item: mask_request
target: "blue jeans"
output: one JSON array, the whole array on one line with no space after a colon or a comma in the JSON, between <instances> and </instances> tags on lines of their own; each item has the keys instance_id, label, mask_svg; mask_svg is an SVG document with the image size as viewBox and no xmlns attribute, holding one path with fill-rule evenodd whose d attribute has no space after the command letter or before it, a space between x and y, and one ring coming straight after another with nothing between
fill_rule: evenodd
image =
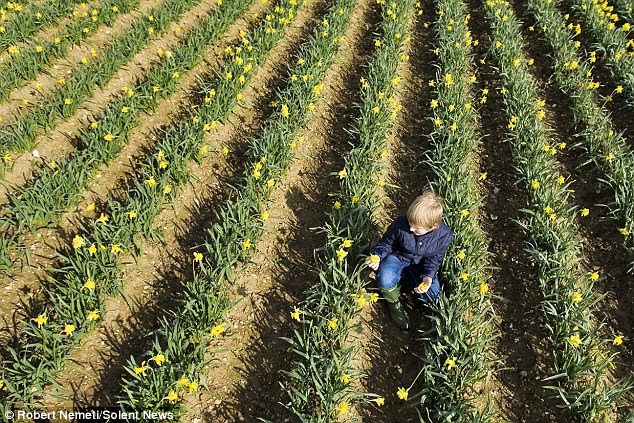
<instances>
[{"instance_id":1,"label":"blue jeans","mask_svg":"<svg viewBox=\"0 0 634 423\"><path fill-rule=\"evenodd\" d=\"M407 284L403 285L409 290L412 290L422 282L422 276L419 281L417 275L421 272L416 272L417 268L422 265L422 261L417 264L410 263L407 261L403 261L394 255L390 254L380 262L376 277L376 282L379 288L389 290L399 285L403 273L405 273ZM440 292L440 284L437 275L433 277L431 286L426 293L414 294L422 303L427 304L431 302L438 304Z\"/></svg>"}]
</instances>

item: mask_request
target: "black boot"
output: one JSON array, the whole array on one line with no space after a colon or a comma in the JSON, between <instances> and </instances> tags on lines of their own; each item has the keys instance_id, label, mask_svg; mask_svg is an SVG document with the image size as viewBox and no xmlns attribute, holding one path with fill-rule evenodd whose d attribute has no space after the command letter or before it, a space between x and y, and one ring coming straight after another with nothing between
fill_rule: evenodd
<instances>
[{"instance_id":1,"label":"black boot","mask_svg":"<svg viewBox=\"0 0 634 423\"><path fill-rule=\"evenodd\" d=\"M400 301L400 285L388 290L380 290L386 300L386 303L392 319L398 328L404 330L408 330L409 326L408 317L404 310L402 305Z\"/></svg>"}]
</instances>

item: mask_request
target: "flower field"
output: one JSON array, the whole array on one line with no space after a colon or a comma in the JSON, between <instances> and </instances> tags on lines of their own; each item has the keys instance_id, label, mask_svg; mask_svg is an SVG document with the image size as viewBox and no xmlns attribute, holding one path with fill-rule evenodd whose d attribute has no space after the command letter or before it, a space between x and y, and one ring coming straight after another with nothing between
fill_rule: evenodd
<instances>
[{"instance_id":1,"label":"flower field","mask_svg":"<svg viewBox=\"0 0 634 423\"><path fill-rule=\"evenodd\" d=\"M0 272L2 279L0 349L0 411L4 420L17 411L103 409L162 413L157 421L214 422L255 421L278 422L634 422L634 355L632 322L634 274L634 25L630 0L184 0L25 0L0 2ZM418 308L407 289L401 299L410 318L410 331L401 331L393 324L366 258L387 227L428 186L443 198L444 218L454 237L441 266L442 297L438 306Z\"/></svg>"}]
</instances>

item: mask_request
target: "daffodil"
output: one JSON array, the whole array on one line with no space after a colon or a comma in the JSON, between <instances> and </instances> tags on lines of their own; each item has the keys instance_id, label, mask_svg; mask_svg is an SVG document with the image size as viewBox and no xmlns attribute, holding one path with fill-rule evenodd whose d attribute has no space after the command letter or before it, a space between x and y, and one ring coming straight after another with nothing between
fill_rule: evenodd
<instances>
[{"instance_id":1,"label":"daffodil","mask_svg":"<svg viewBox=\"0 0 634 423\"><path fill-rule=\"evenodd\" d=\"M456 367L456 358L455 356L451 358L447 357L444 363L447 367L449 369Z\"/></svg>"},{"instance_id":2,"label":"daffodil","mask_svg":"<svg viewBox=\"0 0 634 423\"><path fill-rule=\"evenodd\" d=\"M360 307L364 307L367 303L367 299L366 299L365 295L359 295L356 301L357 306Z\"/></svg>"},{"instance_id":3,"label":"daffodil","mask_svg":"<svg viewBox=\"0 0 634 423\"><path fill-rule=\"evenodd\" d=\"M191 393L197 391L199 387L198 383L195 380L188 385L189 393Z\"/></svg>"},{"instance_id":4,"label":"daffodil","mask_svg":"<svg viewBox=\"0 0 634 423\"><path fill-rule=\"evenodd\" d=\"M135 374L144 374L149 368L149 366L146 366L146 361L141 362L141 366L135 367L134 370Z\"/></svg>"},{"instance_id":5,"label":"daffodil","mask_svg":"<svg viewBox=\"0 0 634 423\"><path fill-rule=\"evenodd\" d=\"M79 235L77 235L73 238L72 243L74 249L78 249L84 245L84 238Z\"/></svg>"},{"instance_id":6,"label":"daffodil","mask_svg":"<svg viewBox=\"0 0 634 423\"><path fill-rule=\"evenodd\" d=\"M340 249L339 248L336 252L337 258L338 256L339 261L342 261L348 254L348 252L344 250Z\"/></svg>"},{"instance_id":7,"label":"daffodil","mask_svg":"<svg viewBox=\"0 0 634 423\"><path fill-rule=\"evenodd\" d=\"M95 281L91 279L88 279L83 286L83 288L85 288L89 290L89 291L93 291L96 285Z\"/></svg>"},{"instance_id":8,"label":"daffodil","mask_svg":"<svg viewBox=\"0 0 634 423\"><path fill-rule=\"evenodd\" d=\"M212 338L213 338L219 335L225 331L225 327L224 324L220 323L221 324L217 324L210 330L210 334Z\"/></svg>"},{"instance_id":9,"label":"daffodil","mask_svg":"<svg viewBox=\"0 0 634 423\"><path fill-rule=\"evenodd\" d=\"M376 398L372 401L376 402L376 404L380 406L384 405L385 399L384 397L379 397L377 398Z\"/></svg>"},{"instance_id":10,"label":"daffodil","mask_svg":"<svg viewBox=\"0 0 634 423\"><path fill-rule=\"evenodd\" d=\"M161 366L166 360L165 355L161 353L160 353L151 358L153 359L158 366Z\"/></svg>"},{"instance_id":11,"label":"daffodil","mask_svg":"<svg viewBox=\"0 0 634 423\"><path fill-rule=\"evenodd\" d=\"M338 410L338 414L341 415L346 413L350 410L349 409L348 405L344 402L343 402L339 404Z\"/></svg>"},{"instance_id":12,"label":"daffodil","mask_svg":"<svg viewBox=\"0 0 634 423\"><path fill-rule=\"evenodd\" d=\"M176 383L178 387L182 387L188 385L189 385L190 382L188 378L184 375L176 382Z\"/></svg>"},{"instance_id":13,"label":"daffodil","mask_svg":"<svg viewBox=\"0 0 634 423\"><path fill-rule=\"evenodd\" d=\"M397 394L398 398L402 400L407 400L408 396L408 390L407 390L403 387L399 387Z\"/></svg>"},{"instance_id":14,"label":"daffodil","mask_svg":"<svg viewBox=\"0 0 634 423\"><path fill-rule=\"evenodd\" d=\"M299 322L300 322L300 316L301 310L296 307L294 307L294 311L291 312L291 317Z\"/></svg>"},{"instance_id":15,"label":"daffodil","mask_svg":"<svg viewBox=\"0 0 634 423\"><path fill-rule=\"evenodd\" d=\"M96 310L94 310L90 312L89 313L87 316L87 320L92 321L97 320L99 317L99 312Z\"/></svg>"},{"instance_id":16,"label":"daffodil","mask_svg":"<svg viewBox=\"0 0 634 423\"><path fill-rule=\"evenodd\" d=\"M203 254L199 252L195 252L193 253L194 259L194 261L198 262L202 261L203 255Z\"/></svg>"},{"instance_id":17,"label":"daffodil","mask_svg":"<svg viewBox=\"0 0 634 423\"><path fill-rule=\"evenodd\" d=\"M40 314L36 318L32 319L37 323L39 329L42 325L43 325L47 323L48 317L44 315Z\"/></svg>"},{"instance_id":18,"label":"daffodil","mask_svg":"<svg viewBox=\"0 0 634 423\"><path fill-rule=\"evenodd\" d=\"M170 390L168 394L168 395L164 398L171 402L175 402L178 397L177 393L173 390Z\"/></svg>"},{"instance_id":19,"label":"daffodil","mask_svg":"<svg viewBox=\"0 0 634 423\"><path fill-rule=\"evenodd\" d=\"M616 335L613 340L613 345L617 345L617 346L622 344L624 336L622 335Z\"/></svg>"},{"instance_id":20,"label":"daffodil","mask_svg":"<svg viewBox=\"0 0 634 423\"><path fill-rule=\"evenodd\" d=\"M568 339L569 343L575 348L579 346L582 342L579 335L577 334L573 334L575 335L571 335Z\"/></svg>"},{"instance_id":21,"label":"daffodil","mask_svg":"<svg viewBox=\"0 0 634 423\"><path fill-rule=\"evenodd\" d=\"M66 324L64 330L65 334L70 336L70 335L74 334L73 333L76 329L75 325L71 324Z\"/></svg>"},{"instance_id":22,"label":"daffodil","mask_svg":"<svg viewBox=\"0 0 634 423\"><path fill-rule=\"evenodd\" d=\"M336 319L332 319L328 320L328 328L332 330L336 329L338 324L338 320Z\"/></svg>"}]
</instances>

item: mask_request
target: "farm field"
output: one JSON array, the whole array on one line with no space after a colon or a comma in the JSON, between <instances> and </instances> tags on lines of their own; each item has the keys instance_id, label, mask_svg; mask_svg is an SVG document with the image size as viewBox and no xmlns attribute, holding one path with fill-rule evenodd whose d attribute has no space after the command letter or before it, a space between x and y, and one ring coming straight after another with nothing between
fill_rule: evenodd
<instances>
[{"instance_id":1,"label":"farm field","mask_svg":"<svg viewBox=\"0 0 634 423\"><path fill-rule=\"evenodd\" d=\"M0 0L0 273L2 281L0 343L0 412L8 422L20 411L108 409L112 411L172 413L141 421L244 422L634 422L634 151L634 24L631 0L94 0ZM428 186L443 198L444 220L455 236L440 267L443 294L437 307L417 308L409 292L401 296L412 327L403 332L394 325L365 258L394 219Z\"/></svg>"}]
</instances>

